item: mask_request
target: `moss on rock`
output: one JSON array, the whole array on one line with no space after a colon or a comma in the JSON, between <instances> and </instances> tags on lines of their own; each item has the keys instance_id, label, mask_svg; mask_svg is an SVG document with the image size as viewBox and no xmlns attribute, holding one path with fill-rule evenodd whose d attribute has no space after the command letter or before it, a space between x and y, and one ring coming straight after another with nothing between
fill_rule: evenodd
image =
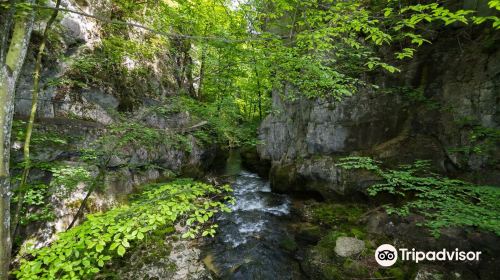
<instances>
[{"instance_id":1,"label":"moss on rock","mask_svg":"<svg viewBox=\"0 0 500 280\"><path fill-rule=\"evenodd\" d=\"M297 250L298 246L294 239L290 237L285 237L285 238L281 240L280 244L279 244L282 249L289 252L293 252Z\"/></svg>"},{"instance_id":2,"label":"moss on rock","mask_svg":"<svg viewBox=\"0 0 500 280\"><path fill-rule=\"evenodd\" d=\"M358 222L363 214L366 210L365 207L358 204L336 203L322 203L312 207L312 213L313 221L321 225L332 227L347 223L353 224Z\"/></svg>"}]
</instances>

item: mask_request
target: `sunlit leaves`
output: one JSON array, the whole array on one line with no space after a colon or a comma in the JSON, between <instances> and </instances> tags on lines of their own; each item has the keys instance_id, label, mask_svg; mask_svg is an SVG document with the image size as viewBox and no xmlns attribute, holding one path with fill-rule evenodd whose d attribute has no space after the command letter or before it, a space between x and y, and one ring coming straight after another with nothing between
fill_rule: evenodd
<instances>
[{"instance_id":1,"label":"sunlit leaves","mask_svg":"<svg viewBox=\"0 0 500 280\"><path fill-rule=\"evenodd\" d=\"M402 49L394 51L394 57L400 60L412 58L417 48L430 41L422 30L429 28L434 29L453 24L465 25L473 22L477 24L493 20L493 27L500 26L497 16L483 17L474 16L475 10L452 10L443 3L416 4L412 5L388 0L384 8L377 8L372 2L350 1L301 1L289 0L273 1L262 0L254 2L261 14L254 23L261 33L270 32L277 39L261 44L270 51L271 69L273 85L283 91L283 84L293 87L303 96L311 98L340 97L346 93L354 93L362 73L381 69L391 73L399 72L398 68L390 64L390 55L381 55L377 50L382 46L398 45ZM490 1L490 8L498 8L498 1ZM283 96L298 98L297 94L287 93ZM345 86L350 83L354 89ZM280 34L287 39L279 38ZM281 26L286 26L287 30Z\"/></svg>"},{"instance_id":2,"label":"sunlit leaves","mask_svg":"<svg viewBox=\"0 0 500 280\"><path fill-rule=\"evenodd\" d=\"M113 257L123 257L129 249L155 231L166 227L170 227L181 217L191 221L182 235L185 238L194 238L198 236L214 236L217 226L210 223L215 213L228 210L226 203L230 203L234 199L227 194L232 190L227 186L217 187L184 179L161 185L156 185L143 193L131 204L116 208L101 214L89 215L84 223L58 235L58 239L48 247L32 251L29 256L22 260L20 267L15 273L19 279L78 279L90 277L99 271Z\"/></svg>"}]
</instances>

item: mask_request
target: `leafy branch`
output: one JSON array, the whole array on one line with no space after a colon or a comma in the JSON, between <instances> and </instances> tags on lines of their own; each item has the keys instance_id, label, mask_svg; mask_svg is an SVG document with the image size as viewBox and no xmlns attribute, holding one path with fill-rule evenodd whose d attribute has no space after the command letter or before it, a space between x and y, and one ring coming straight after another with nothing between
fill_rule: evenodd
<instances>
[{"instance_id":1,"label":"leafy branch","mask_svg":"<svg viewBox=\"0 0 500 280\"><path fill-rule=\"evenodd\" d=\"M427 219L421 224L428 227L434 236L439 236L441 229L445 227L470 226L483 230L490 231L500 235L500 220L498 216L500 209L500 188L491 186L481 186L462 181L441 176L428 171L429 161L417 161L413 164L400 166L399 169L385 169L380 167L380 163L368 157L348 157L340 159L338 166L347 170L354 169L364 169L372 171L383 178L384 182L373 185L368 188L368 194L373 197L380 193L389 193L404 198L402 206L389 205L385 207L388 213L406 216L412 212L421 214Z\"/></svg>"}]
</instances>

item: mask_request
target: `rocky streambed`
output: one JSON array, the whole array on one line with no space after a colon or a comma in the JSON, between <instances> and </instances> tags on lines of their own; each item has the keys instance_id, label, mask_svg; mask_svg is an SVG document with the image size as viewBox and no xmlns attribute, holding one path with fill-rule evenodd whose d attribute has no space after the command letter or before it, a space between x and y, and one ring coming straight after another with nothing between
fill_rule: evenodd
<instances>
[{"instance_id":1,"label":"rocky streambed","mask_svg":"<svg viewBox=\"0 0 500 280\"><path fill-rule=\"evenodd\" d=\"M307 198L307 194L293 195L279 194L272 191L269 181L254 173L241 169L242 162L239 153L231 153L222 178L232 184L236 201L230 213L224 213L217 217L218 231L215 237L192 240L179 239L174 226L152 236L123 259L109 267L100 279L290 279L398 279L425 280L442 279L469 280L496 279L498 263L498 237L492 234L466 231L462 229L448 229L438 238L430 236L423 227L416 226L422 218L414 215L403 218L390 217L372 201L323 201L317 197ZM378 246L386 243L399 247L416 248L422 250L441 248L483 251L484 257L480 262L423 262L418 264L400 261L390 267L384 268L377 264L374 255Z\"/></svg>"},{"instance_id":2,"label":"rocky streambed","mask_svg":"<svg viewBox=\"0 0 500 280\"><path fill-rule=\"evenodd\" d=\"M232 208L232 212L221 215L217 220L220 228L216 237L210 240L203 246L201 255L203 263L214 279L413 279L423 280L442 279L462 279L466 280L497 279L500 253L498 246L499 237L494 234L461 228L450 228L442 231L440 237L431 236L426 228L418 225L424 217L413 214L406 217L389 216L381 206L381 202L365 199L323 200L314 193L279 194L272 191L269 181L254 173L242 170L239 154L231 154L225 173L232 178L236 203ZM378 246L387 243L399 248L414 248L425 251L440 249L474 251L483 251L483 258L477 262L423 262L417 263L399 261L391 267L382 267L376 261L374 255Z\"/></svg>"},{"instance_id":3,"label":"rocky streambed","mask_svg":"<svg viewBox=\"0 0 500 280\"><path fill-rule=\"evenodd\" d=\"M236 175L236 179L233 185L236 202L232 207L233 212L222 215L217 219L220 229L218 235L205 248L205 254L204 261L215 275L223 279L305 279L301 273L299 264L293 256L293 236L288 226L291 222L290 215L291 199L285 195L272 193L268 182L255 174L242 170Z\"/></svg>"}]
</instances>

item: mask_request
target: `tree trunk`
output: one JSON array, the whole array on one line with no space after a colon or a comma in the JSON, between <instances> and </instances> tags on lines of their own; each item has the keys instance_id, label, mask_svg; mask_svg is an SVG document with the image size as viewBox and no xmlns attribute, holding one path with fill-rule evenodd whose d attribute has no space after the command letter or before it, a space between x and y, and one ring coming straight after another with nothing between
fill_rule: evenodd
<instances>
[{"instance_id":1,"label":"tree trunk","mask_svg":"<svg viewBox=\"0 0 500 280\"><path fill-rule=\"evenodd\" d=\"M252 57L255 75L257 83L258 99L258 100L259 120L262 120L263 115L262 108L262 92L261 88L259 72L257 66L257 60L255 56L255 52L252 52ZM253 49L253 44L252 47Z\"/></svg>"},{"instance_id":2,"label":"tree trunk","mask_svg":"<svg viewBox=\"0 0 500 280\"><path fill-rule=\"evenodd\" d=\"M39 48L35 64L33 89L32 96L32 104L29 119L27 126L23 152L24 160L24 167L19 188L17 203L15 211L12 215L12 238L14 238L18 227L19 217L22 207L31 165L30 150L30 144L37 108L38 98L40 90L40 79L43 55L51 26L54 22L58 14L58 9L62 0L57 0L56 4L51 16L47 22Z\"/></svg>"},{"instance_id":3,"label":"tree trunk","mask_svg":"<svg viewBox=\"0 0 500 280\"><path fill-rule=\"evenodd\" d=\"M26 55L33 24L33 12L22 14L15 18L14 27L8 50L6 52L5 59L0 60L0 197L0 219L1 223L0 228L0 280L8 280L11 248L10 223L10 198L11 194L10 185L9 160L10 156L10 141L12 120L13 114L15 89L18 77ZM33 0L25 1L29 4L33 4Z\"/></svg>"},{"instance_id":4,"label":"tree trunk","mask_svg":"<svg viewBox=\"0 0 500 280\"><path fill-rule=\"evenodd\" d=\"M98 185L98 184L103 183L102 182L104 178L106 165L103 166L99 168L98 175L97 175L95 180L90 185L86 195L82 201L78 209L71 222L66 230L70 230L75 225L79 218L81 216L84 214L84 210L86 206L88 200L90 196L94 191Z\"/></svg>"},{"instance_id":5,"label":"tree trunk","mask_svg":"<svg viewBox=\"0 0 500 280\"><path fill-rule=\"evenodd\" d=\"M199 83L197 95L197 99L200 100L202 100L204 79L205 75L206 61L206 46L204 45L202 45L202 52L201 61Z\"/></svg>"}]
</instances>

